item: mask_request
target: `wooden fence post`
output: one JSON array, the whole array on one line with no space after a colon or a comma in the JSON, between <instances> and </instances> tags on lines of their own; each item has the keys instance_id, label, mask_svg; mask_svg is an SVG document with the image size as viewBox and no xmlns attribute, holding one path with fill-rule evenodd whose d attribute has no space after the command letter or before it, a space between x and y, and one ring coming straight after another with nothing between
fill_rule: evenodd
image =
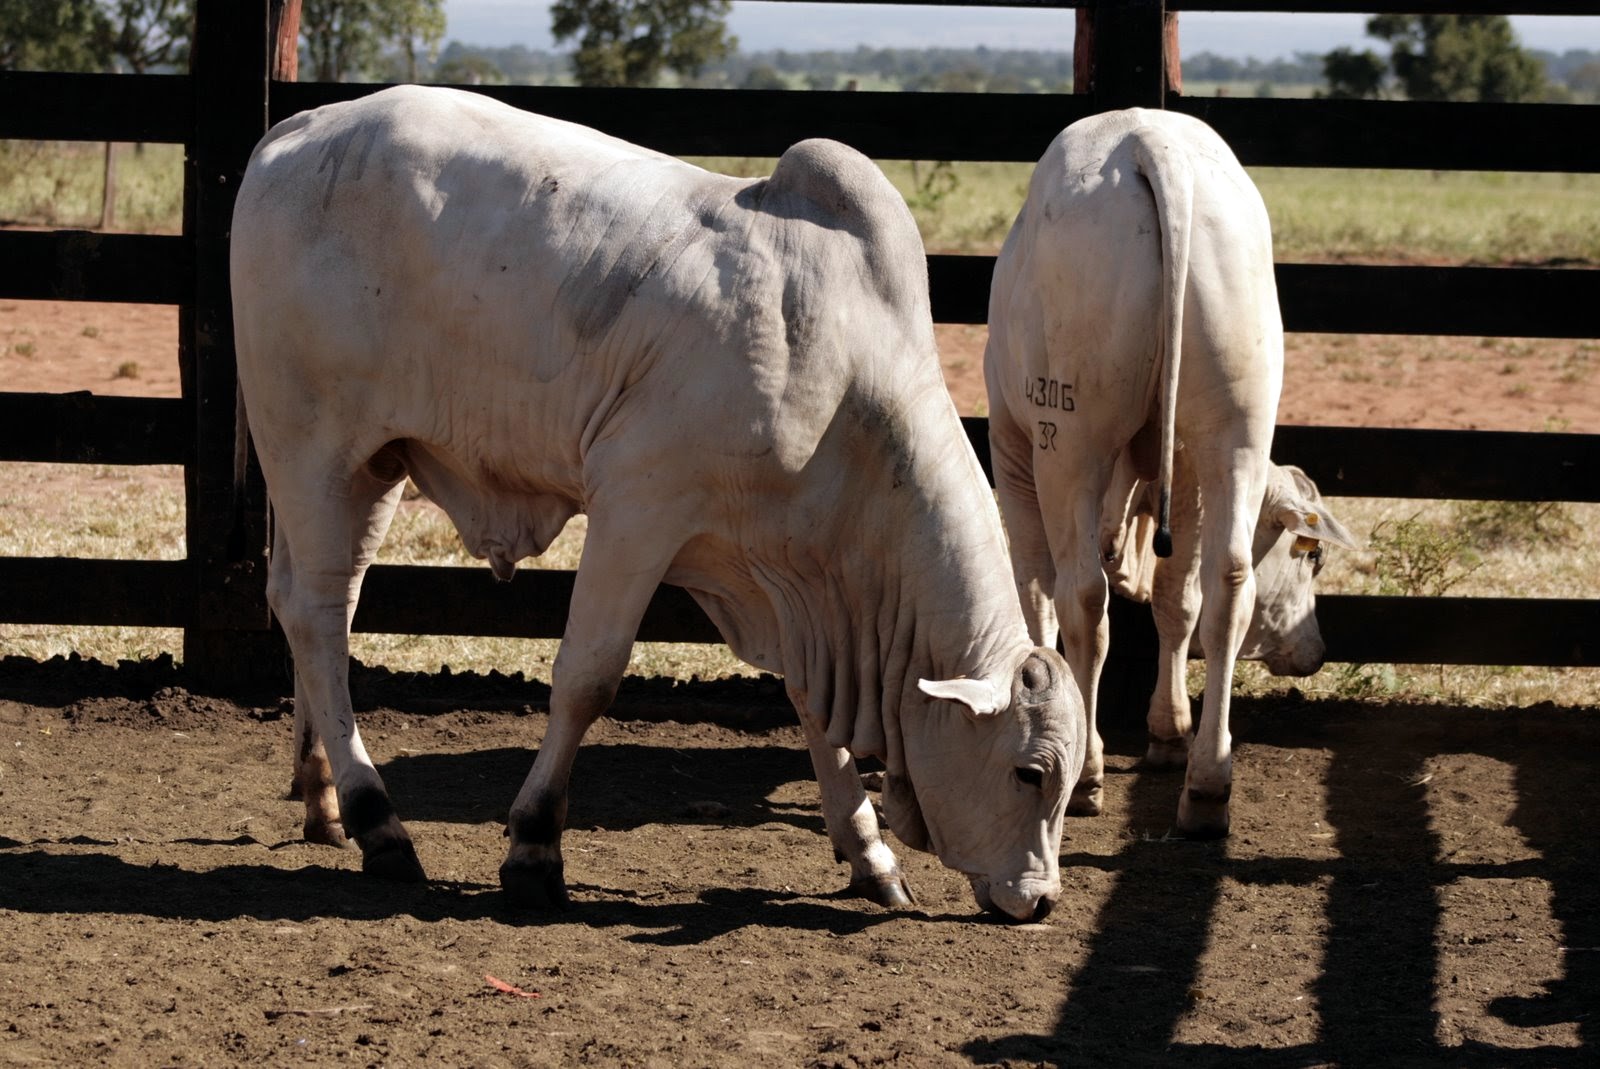
<instances>
[{"instance_id":1,"label":"wooden fence post","mask_svg":"<svg viewBox=\"0 0 1600 1069\"><path fill-rule=\"evenodd\" d=\"M258 472L237 489L234 484L237 387L228 257L233 206L249 154L267 127L269 0L199 0L191 64L194 93L194 123L186 186L186 229L194 250L195 281L193 303L182 311L181 344L185 397L195 416L194 452L186 467L188 557L195 588L195 614L184 636L184 664L195 685L217 689L288 682L283 640L272 631L265 597L267 532L265 497Z\"/></svg>"},{"instance_id":2,"label":"wooden fence post","mask_svg":"<svg viewBox=\"0 0 1600 1069\"><path fill-rule=\"evenodd\" d=\"M1163 108L1166 92L1181 92L1177 13L1167 11L1165 0L1092 0L1077 9L1074 67L1074 92L1094 94L1098 111L1138 106Z\"/></svg>"}]
</instances>

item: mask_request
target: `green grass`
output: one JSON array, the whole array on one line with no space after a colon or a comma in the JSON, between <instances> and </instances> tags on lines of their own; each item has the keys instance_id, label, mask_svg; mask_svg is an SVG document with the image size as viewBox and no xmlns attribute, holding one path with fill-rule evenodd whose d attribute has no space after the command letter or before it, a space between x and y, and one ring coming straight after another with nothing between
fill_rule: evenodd
<instances>
[{"instance_id":1,"label":"green grass","mask_svg":"<svg viewBox=\"0 0 1600 1069\"><path fill-rule=\"evenodd\" d=\"M0 222L66 228L99 228L106 170L103 143L0 141ZM166 144L116 145L116 183L113 224L115 230L156 233L182 232L183 146Z\"/></svg>"},{"instance_id":2,"label":"green grass","mask_svg":"<svg viewBox=\"0 0 1600 1069\"><path fill-rule=\"evenodd\" d=\"M1272 217L1277 258L1284 260L1357 260L1480 263L1574 261L1600 264L1600 175L1256 168L1251 172ZM939 252L995 253L1026 196L1032 164L889 160L879 164L911 206L928 249ZM99 225L104 164L101 144L0 141L0 220L27 225L78 227ZM181 145L118 145L116 229L170 233L181 230L182 172ZM693 160L710 169L746 177L769 174L774 160L719 157Z\"/></svg>"},{"instance_id":3,"label":"green grass","mask_svg":"<svg viewBox=\"0 0 1600 1069\"><path fill-rule=\"evenodd\" d=\"M1272 222L1276 257L1280 260L1469 263L1600 262L1600 175L1530 173L1254 168L1249 171L1267 205ZM956 162L940 168L935 161L879 161L885 174L911 205L926 246L933 252L996 253L1025 199L1032 163ZM770 173L774 160L718 157L693 160L708 169L749 177Z\"/></svg>"},{"instance_id":4,"label":"green grass","mask_svg":"<svg viewBox=\"0 0 1600 1069\"><path fill-rule=\"evenodd\" d=\"M1272 217L1276 256L1281 260L1321 260L1332 259L1470 263L1541 262L1564 259L1600 264L1600 174L1395 171L1257 168L1250 170Z\"/></svg>"}]
</instances>

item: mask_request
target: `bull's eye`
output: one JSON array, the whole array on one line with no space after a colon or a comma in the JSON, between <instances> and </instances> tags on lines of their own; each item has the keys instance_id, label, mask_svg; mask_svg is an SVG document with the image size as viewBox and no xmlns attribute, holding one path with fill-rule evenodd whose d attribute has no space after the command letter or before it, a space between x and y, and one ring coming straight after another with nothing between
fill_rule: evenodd
<instances>
[{"instance_id":1,"label":"bull's eye","mask_svg":"<svg viewBox=\"0 0 1600 1069\"><path fill-rule=\"evenodd\" d=\"M1323 560L1324 552L1320 544L1310 552L1308 556L1313 565L1319 567Z\"/></svg>"},{"instance_id":2,"label":"bull's eye","mask_svg":"<svg viewBox=\"0 0 1600 1069\"><path fill-rule=\"evenodd\" d=\"M1020 782L1033 788L1042 790L1043 784L1043 771L1036 768L1019 766L1015 770L1015 774Z\"/></svg>"}]
</instances>

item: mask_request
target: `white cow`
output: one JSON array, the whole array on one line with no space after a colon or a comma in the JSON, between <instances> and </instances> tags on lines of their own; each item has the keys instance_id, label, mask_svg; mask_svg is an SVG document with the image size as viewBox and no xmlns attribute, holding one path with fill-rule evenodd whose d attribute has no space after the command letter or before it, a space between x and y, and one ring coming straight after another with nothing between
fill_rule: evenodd
<instances>
[{"instance_id":1,"label":"white cow","mask_svg":"<svg viewBox=\"0 0 1600 1069\"><path fill-rule=\"evenodd\" d=\"M1035 643L1053 645L1060 612L1068 661L1084 692L1090 723L1089 754L1070 809L1092 815L1102 809L1103 755L1096 723L1096 690L1107 647L1107 585L1101 541L1102 507L1119 458L1158 486L1157 555L1172 554L1174 538L1198 538L1198 552L1179 547L1177 561L1186 573L1198 572L1204 607L1198 633L1209 656L1201 722L1190 749L1178 813L1179 830L1197 837L1228 833L1231 758L1228 712L1233 666L1255 604L1252 539L1268 481L1268 456L1282 379L1282 330L1276 295L1269 224L1260 196L1224 142L1205 124L1180 114L1132 109L1084 118L1057 136L1034 169L1028 196L998 258L991 294L986 372L996 485L1011 540L1011 556ZM1198 536L1168 522L1178 440L1205 508Z\"/></svg>"},{"instance_id":2,"label":"white cow","mask_svg":"<svg viewBox=\"0 0 1600 1069\"><path fill-rule=\"evenodd\" d=\"M368 872L420 880L417 856L356 733L347 684L348 624L407 475L451 516L468 549L506 580L520 559L541 553L576 512L590 517L539 755L511 810L502 886L519 903L566 904L561 844L573 758L585 730L611 703L647 602L662 581L688 589L742 659L783 673L809 742L830 837L860 893L885 905L911 901L851 757L879 756L889 771L884 813L899 838L969 875L979 904L1019 919L1043 915L1059 893L1060 820L1086 751L1086 718L1064 660L1029 643L992 498L944 387L935 355L923 247L901 198L868 159L832 141L796 144L766 180L725 178L570 123L534 116L467 92L405 86L299 115L275 127L256 148L239 194L232 237L232 273L241 389L275 515L268 597L292 647L308 838L357 840Z\"/></svg>"},{"instance_id":3,"label":"white cow","mask_svg":"<svg viewBox=\"0 0 1600 1069\"><path fill-rule=\"evenodd\" d=\"M1175 467L1172 520L1175 557L1161 560L1154 555L1156 496L1154 483L1138 479L1126 457L1118 463L1101 520L1101 556L1114 593L1151 606L1158 636L1157 680L1147 711L1149 743L1144 763L1150 767L1185 767L1191 716L1185 666L1189 655L1206 656L1202 642L1192 641L1202 606L1192 556L1198 543L1194 535L1200 517L1192 470L1180 450ZM1357 549L1358 545L1324 503L1314 482L1298 467L1269 464L1267 488L1253 530L1252 553L1256 598L1249 624L1237 655L1239 659L1262 661L1273 675L1308 676L1319 670L1327 653L1315 615L1314 579L1324 565L1324 542Z\"/></svg>"}]
</instances>

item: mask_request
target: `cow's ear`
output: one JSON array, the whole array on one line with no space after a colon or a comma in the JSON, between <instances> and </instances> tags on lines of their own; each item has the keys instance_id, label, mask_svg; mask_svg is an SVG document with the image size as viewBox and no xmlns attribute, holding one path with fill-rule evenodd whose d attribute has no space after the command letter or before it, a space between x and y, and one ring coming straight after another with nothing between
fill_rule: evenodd
<instances>
[{"instance_id":1,"label":"cow's ear","mask_svg":"<svg viewBox=\"0 0 1600 1069\"><path fill-rule=\"evenodd\" d=\"M918 679L919 690L930 697L957 702L965 705L971 716L982 718L994 716L1006 705L998 689L988 680L961 678L948 680L936 680Z\"/></svg>"},{"instance_id":2,"label":"cow's ear","mask_svg":"<svg viewBox=\"0 0 1600 1069\"><path fill-rule=\"evenodd\" d=\"M1332 514L1322 507L1307 506L1298 502L1285 502L1280 504L1275 516L1278 523L1286 530L1298 536L1327 542L1350 549L1361 549L1361 546Z\"/></svg>"}]
</instances>

